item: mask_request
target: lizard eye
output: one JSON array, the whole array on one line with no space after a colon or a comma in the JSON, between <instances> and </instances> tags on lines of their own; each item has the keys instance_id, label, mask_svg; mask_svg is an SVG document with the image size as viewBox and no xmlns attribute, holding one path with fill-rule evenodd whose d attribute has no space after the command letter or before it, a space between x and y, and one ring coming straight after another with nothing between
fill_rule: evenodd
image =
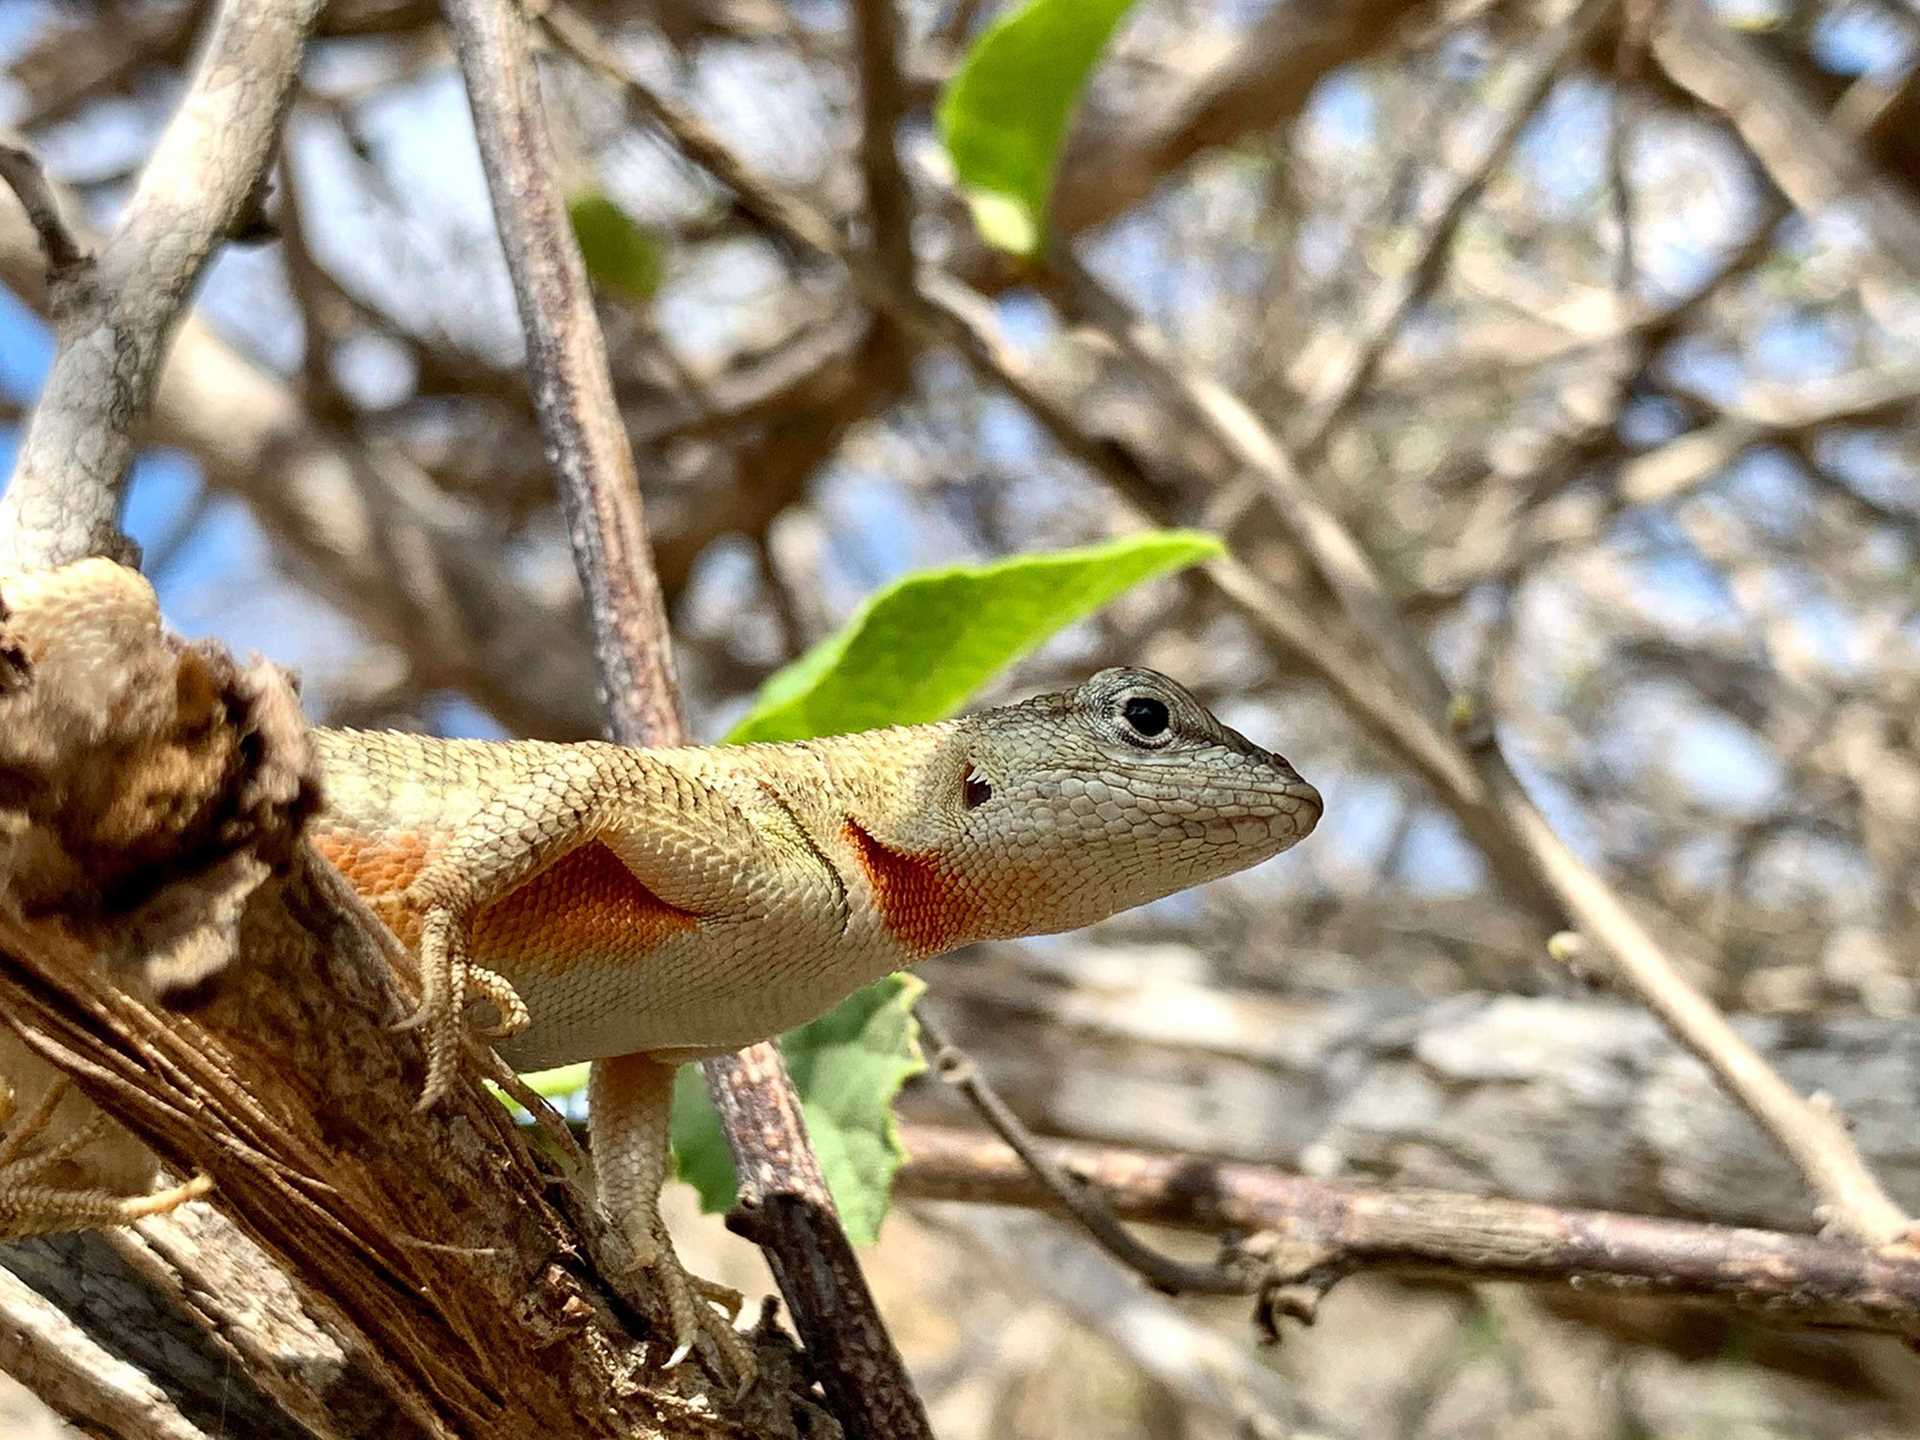
<instances>
[{"instance_id":1,"label":"lizard eye","mask_svg":"<svg viewBox=\"0 0 1920 1440\"><path fill-rule=\"evenodd\" d=\"M963 804L965 809L973 810L991 798L992 790L991 784L976 767L970 766L963 781Z\"/></svg>"},{"instance_id":2,"label":"lizard eye","mask_svg":"<svg viewBox=\"0 0 1920 1440\"><path fill-rule=\"evenodd\" d=\"M1170 711L1164 701L1148 696L1136 695L1126 699L1121 706L1121 716L1133 733L1142 739L1155 740L1166 734L1170 724Z\"/></svg>"}]
</instances>

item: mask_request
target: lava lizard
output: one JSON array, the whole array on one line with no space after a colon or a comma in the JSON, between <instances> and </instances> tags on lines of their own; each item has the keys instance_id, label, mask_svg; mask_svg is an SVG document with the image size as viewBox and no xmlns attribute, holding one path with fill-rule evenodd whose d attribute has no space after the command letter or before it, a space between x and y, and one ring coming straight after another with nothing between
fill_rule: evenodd
<instances>
[{"instance_id":1,"label":"lava lizard","mask_svg":"<svg viewBox=\"0 0 1920 1440\"><path fill-rule=\"evenodd\" d=\"M703 1329L745 1370L744 1347L679 1265L659 1217L674 1067L781 1034L882 975L973 941L1061 932L1259 863L1305 838L1322 814L1321 796L1285 761L1222 724L1182 686L1148 669L1107 669L1074 690L936 723L787 743L639 750L606 743L494 742L357 731L315 731L326 795L309 837L421 961L422 1000L408 1024L425 1032L428 1106L453 1084L466 1002L490 1003L486 1035L509 1064L525 1069L592 1060L589 1126L602 1200L620 1223L640 1265L654 1269L671 1307L677 1363Z\"/></svg>"},{"instance_id":2,"label":"lava lizard","mask_svg":"<svg viewBox=\"0 0 1920 1440\"><path fill-rule=\"evenodd\" d=\"M1304 838L1321 815L1321 797L1284 761L1222 725L1185 689L1150 670L1103 670L1076 690L943 722L783 744L635 750L602 743L487 742L352 731L312 731L326 796L307 834L420 961L421 1001L407 1024L425 1033L428 1106L453 1085L469 1001L487 1002L480 1031L521 1069L591 1059L589 1124L602 1199L669 1306L676 1361L706 1332L743 1380L752 1376L752 1352L704 1298L714 1290L681 1269L659 1217L674 1067L783 1033L879 976L972 941L1063 931L1260 862ZM104 1124L48 1067L8 1050L1 1058L31 1096L25 1117L0 1113L1 1233L24 1233L156 1213L206 1189L205 1177L146 1196L91 1143ZM33 584L9 582L17 626L46 672L13 702L79 708L65 723L80 730L103 677L133 683L166 658L152 589L132 570L87 560ZM41 1184L82 1147L84 1189ZM127 1139L128 1163L151 1174L152 1156ZM0 1112L12 1111L13 1088L0 1076ZM96 721L133 723L117 704Z\"/></svg>"}]
</instances>

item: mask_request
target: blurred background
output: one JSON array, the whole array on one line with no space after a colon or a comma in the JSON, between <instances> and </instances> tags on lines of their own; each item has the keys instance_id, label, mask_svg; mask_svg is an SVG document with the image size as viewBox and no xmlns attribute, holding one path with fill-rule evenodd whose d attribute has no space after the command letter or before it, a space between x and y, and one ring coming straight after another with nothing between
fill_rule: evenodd
<instances>
[{"instance_id":1,"label":"blurred background","mask_svg":"<svg viewBox=\"0 0 1920 1440\"><path fill-rule=\"evenodd\" d=\"M1552 822L1799 1085L1833 1093L1895 1196L1919 1207L1920 489L1913 480L1920 392L1920 13L1900 2L1138 0L1075 121L1052 210L1062 243L1294 445L1311 488L1355 533L1450 684L1472 694ZM1355 718L1247 602L1191 574L1149 585L1045 647L990 698L1061 687L1105 663L1165 669L1322 788L1330 808L1313 840L1273 865L1067 938L983 949L927 967L938 1012L1037 1129L1356 1177L1806 1230L1813 1217L1795 1175L1637 1009L1549 966L1541 917L1402 754ZM168 370L126 518L174 626L297 666L316 722L571 738L600 727L578 592L521 369L520 336L461 87L431 3L334 0L291 112L261 235L219 257ZM603 324L643 483L693 731L718 736L766 676L907 570L1110 536L1128 522L1111 480L1062 453L1017 399L864 306L841 271L779 242L597 77L557 55L545 69L570 189L610 199L646 237L647 283L604 295ZM1259 1351L1240 1303L1163 1302L1052 1222L1017 1213L909 1202L872 1252L873 1280L945 1436L1896 1436L1920 1426L1920 1363L1895 1340L1808 1336L1619 1298L1359 1279L1334 1290L1316 1328ZM948 190L931 116L943 82L996 4L901 4L905 210L921 257L966 279L1086 430L1149 460L1145 502L1160 519L1221 530L1268 597L1345 655L1368 653L1268 508L1236 501L1234 465L1046 293L980 247ZM867 225L851 6L762 0L576 4L636 72L704 117L759 175L861 236ZM206 4L11 0L0 9L0 122L25 134L82 216L110 224L174 100ZM0 202L0 471L51 352L37 254L12 202ZM677 1197L690 1262L757 1289L756 1256ZM965 1119L927 1085L907 1100L915 1122Z\"/></svg>"}]
</instances>

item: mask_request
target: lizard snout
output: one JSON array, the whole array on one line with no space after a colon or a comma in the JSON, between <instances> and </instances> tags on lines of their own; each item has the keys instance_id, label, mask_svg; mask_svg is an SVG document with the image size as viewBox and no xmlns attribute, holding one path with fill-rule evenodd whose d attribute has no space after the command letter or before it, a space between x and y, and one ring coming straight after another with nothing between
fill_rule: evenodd
<instances>
[{"instance_id":1,"label":"lizard snout","mask_svg":"<svg viewBox=\"0 0 1920 1440\"><path fill-rule=\"evenodd\" d=\"M1291 813L1291 818L1298 837L1302 838L1314 828L1324 811L1324 801L1317 788L1305 780L1284 756L1255 746L1250 746L1254 756L1269 766L1286 788L1290 798L1298 803L1298 808Z\"/></svg>"}]
</instances>

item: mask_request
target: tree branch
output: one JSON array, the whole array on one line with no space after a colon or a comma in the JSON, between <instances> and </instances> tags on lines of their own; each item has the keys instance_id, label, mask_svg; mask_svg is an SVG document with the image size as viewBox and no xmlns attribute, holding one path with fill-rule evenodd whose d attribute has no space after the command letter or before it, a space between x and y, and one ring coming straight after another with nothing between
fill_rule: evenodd
<instances>
[{"instance_id":1,"label":"tree branch","mask_svg":"<svg viewBox=\"0 0 1920 1440\"><path fill-rule=\"evenodd\" d=\"M0 499L0 570L51 567L88 555L129 553L116 521L135 441L134 428L147 414L173 325L214 247L246 209L274 147L306 36L323 0L227 0L207 37L200 64L112 234L79 288L55 303L59 346L39 402L27 427L10 485Z\"/></svg>"},{"instance_id":2,"label":"tree branch","mask_svg":"<svg viewBox=\"0 0 1920 1440\"><path fill-rule=\"evenodd\" d=\"M1361 1270L1458 1281L1492 1280L1598 1289L1727 1307L1769 1324L1848 1328L1920 1337L1920 1254L1900 1248L1871 1252L1849 1242L1603 1212L1574 1210L1432 1190L1386 1190L1314 1180L1263 1167L1080 1143L1049 1142L1044 1149L1126 1219L1215 1233L1255 1234L1252 1253L1267 1249L1272 1269L1259 1283L1266 1288L1304 1286L1306 1292L1288 1297L1311 1317L1314 1300L1338 1279ZM902 1196L1060 1209L1059 1196L1035 1178L1012 1149L977 1132L916 1123L905 1136L911 1157L895 1182Z\"/></svg>"}]
</instances>

